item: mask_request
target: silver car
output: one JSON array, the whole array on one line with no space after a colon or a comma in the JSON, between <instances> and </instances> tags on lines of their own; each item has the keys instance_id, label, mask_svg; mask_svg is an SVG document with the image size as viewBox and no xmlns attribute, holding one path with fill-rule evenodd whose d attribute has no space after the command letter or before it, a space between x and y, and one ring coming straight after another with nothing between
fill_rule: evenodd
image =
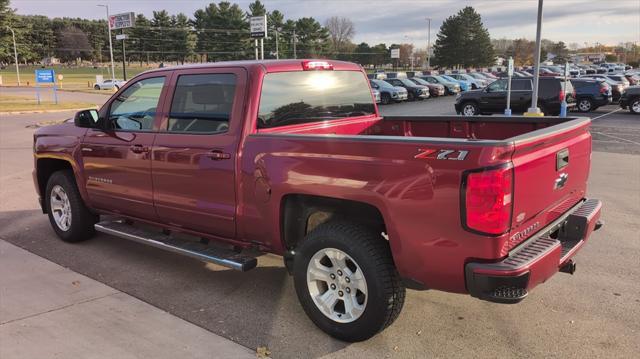
<instances>
[{"instance_id":1,"label":"silver car","mask_svg":"<svg viewBox=\"0 0 640 359\"><path fill-rule=\"evenodd\" d=\"M94 85L94 89L97 90L106 90L113 89L118 90L127 83L125 82L127 81L119 80L106 79L101 82L99 82Z\"/></svg>"}]
</instances>

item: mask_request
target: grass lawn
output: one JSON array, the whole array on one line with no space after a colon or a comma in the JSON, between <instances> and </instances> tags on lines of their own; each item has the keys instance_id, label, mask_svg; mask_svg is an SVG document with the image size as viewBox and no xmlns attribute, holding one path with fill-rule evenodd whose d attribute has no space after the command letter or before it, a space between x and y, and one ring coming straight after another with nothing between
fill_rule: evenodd
<instances>
[{"instance_id":1,"label":"grass lawn","mask_svg":"<svg viewBox=\"0 0 640 359\"><path fill-rule=\"evenodd\" d=\"M29 97L0 95L0 112L26 111L51 110L76 109L91 108L96 108L95 104L79 102L67 102L56 104L52 102L44 101L43 100L39 106L36 99Z\"/></svg>"},{"instance_id":2,"label":"grass lawn","mask_svg":"<svg viewBox=\"0 0 640 359\"><path fill-rule=\"evenodd\" d=\"M106 79L110 78L110 67L101 67L95 68L91 66L81 67L72 67L57 65L44 68L55 70L57 85L63 89L76 90L88 90L98 92L93 90L93 86L96 81L96 75L101 75ZM21 65L20 70L21 86L26 86L28 82L30 87L35 85L35 70L43 68L39 66L27 66ZM13 86L17 85L17 77L14 65L10 65L0 71L2 78L3 85L8 86ZM132 66L127 68L127 80L138 74L151 68L147 67ZM115 68L116 79L122 79L122 66ZM57 75L63 75L63 80L58 82ZM103 92L108 93L108 91Z\"/></svg>"}]
</instances>

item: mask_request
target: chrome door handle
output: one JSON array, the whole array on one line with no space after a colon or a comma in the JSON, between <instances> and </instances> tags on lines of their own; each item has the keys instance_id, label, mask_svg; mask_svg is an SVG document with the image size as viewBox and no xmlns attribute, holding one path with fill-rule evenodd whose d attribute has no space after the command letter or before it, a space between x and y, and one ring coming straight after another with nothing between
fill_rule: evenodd
<instances>
[{"instance_id":1,"label":"chrome door handle","mask_svg":"<svg viewBox=\"0 0 640 359\"><path fill-rule=\"evenodd\" d=\"M132 145L131 147L130 145L130 150L135 153L142 153L149 152L149 147L148 147L141 145Z\"/></svg>"},{"instance_id":2,"label":"chrome door handle","mask_svg":"<svg viewBox=\"0 0 640 359\"><path fill-rule=\"evenodd\" d=\"M217 160L230 159L231 157L232 156L228 153L227 153L220 151L215 150L208 153L207 156L208 157L213 160Z\"/></svg>"}]
</instances>

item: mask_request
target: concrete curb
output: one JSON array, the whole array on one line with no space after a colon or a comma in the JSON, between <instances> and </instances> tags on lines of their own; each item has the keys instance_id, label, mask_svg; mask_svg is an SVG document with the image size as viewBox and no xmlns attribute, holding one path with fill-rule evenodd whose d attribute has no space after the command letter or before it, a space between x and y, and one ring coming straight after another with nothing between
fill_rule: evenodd
<instances>
[{"instance_id":1,"label":"concrete curb","mask_svg":"<svg viewBox=\"0 0 640 359\"><path fill-rule=\"evenodd\" d=\"M31 114L48 113L66 112L69 111L78 111L83 110L88 108L86 107L82 108L74 108L66 109L44 110L32 110L18 111L0 112L0 116L5 115ZM99 108L96 105L95 108ZM94 108L92 107L87 107L90 108Z\"/></svg>"}]
</instances>

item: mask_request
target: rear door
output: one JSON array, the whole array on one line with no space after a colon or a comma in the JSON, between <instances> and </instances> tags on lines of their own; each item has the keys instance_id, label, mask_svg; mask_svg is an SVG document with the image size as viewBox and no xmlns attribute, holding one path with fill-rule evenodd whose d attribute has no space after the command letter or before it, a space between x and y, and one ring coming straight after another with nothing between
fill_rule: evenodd
<instances>
[{"instance_id":1,"label":"rear door","mask_svg":"<svg viewBox=\"0 0 640 359\"><path fill-rule=\"evenodd\" d=\"M532 83L530 79L512 79L512 95L511 93L512 108L519 112L523 112L529 107L531 103L532 93Z\"/></svg>"},{"instance_id":2,"label":"rear door","mask_svg":"<svg viewBox=\"0 0 640 359\"><path fill-rule=\"evenodd\" d=\"M168 95L165 107L167 114L162 120L153 148L152 159L152 170L155 208L161 220L173 225L226 238L235 237L236 195L236 162L239 140L241 136L244 93L246 86L246 71L241 68L212 68L175 71L170 87L175 90Z\"/></svg>"},{"instance_id":3,"label":"rear door","mask_svg":"<svg viewBox=\"0 0 640 359\"><path fill-rule=\"evenodd\" d=\"M554 220L585 196L587 180L590 168L591 142L591 135L588 129L590 124L588 120L568 122L550 127L539 136L530 136L524 135L520 138L515 137L515 149L512 159L514 167L514 186L511 248L525 238L514 234L523 232L532 233L548 224Z\"/></svg>"}]
</instances>

